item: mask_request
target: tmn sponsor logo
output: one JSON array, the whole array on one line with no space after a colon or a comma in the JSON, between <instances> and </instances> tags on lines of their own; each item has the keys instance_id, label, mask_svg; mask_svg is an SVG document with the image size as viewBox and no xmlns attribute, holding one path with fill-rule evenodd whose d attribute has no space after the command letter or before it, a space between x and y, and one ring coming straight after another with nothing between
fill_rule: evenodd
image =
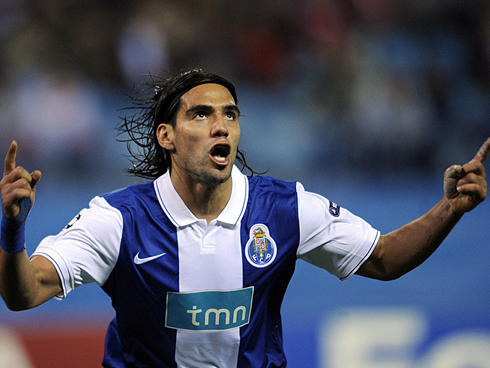
<instances>
[{"instance_id":1,"label":"tmn sponsor logo","mask_svg":"<svg viewBox=\"0 0 490 368\"><path fill-rule=\"evenodd\" d=\"M166 323L166 327L175 329L194 330L227 330L241 327L249 323L251 311L254 290L252 286L244 289L221 291L208 291L184 293L172 292L167 293Z\"/></svg>"}]
</instances>

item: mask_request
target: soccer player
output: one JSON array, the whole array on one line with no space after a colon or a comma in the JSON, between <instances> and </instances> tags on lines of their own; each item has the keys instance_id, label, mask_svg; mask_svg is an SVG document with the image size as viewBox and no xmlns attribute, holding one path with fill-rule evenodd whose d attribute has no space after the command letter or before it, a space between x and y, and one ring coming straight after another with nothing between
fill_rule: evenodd
<instances>
[{"instance_id":1,"label":"soccer player","mask_svg":"<svg viewBox=\"0 0 490 368\"><path fill-rule=\"evenodd\" d=\"M141 155L132 152L136 162L129 172L152 180L95 198L59 234L44 238L30 259L25 249L24 227L41 175L39 171L29 172L16 165L17 142L12 143L6 156L4 174L0 185L3 209L0 258L0 292L7 306L14 311L32 308L54 297L62 298L79 285L96 281L111 298L116 314L108 329L103 363L106 367L285 367L286 359L283 351L280 310L281 303L298 258L323 268L343 280L354 274L382 280L395 279L415 268L434 252L462 216L486 198L487 186L483 163L490 150L490 138L486 140L474 158L466 164L449 166L444 175L444 195L425 215L383 236L365 221L324 197L305 190L301 184L258 175L246 176L235 166L235 160L248 167L238 148L240 132L237 98L234 86L220 76L194 70L166 79L154 80L154 97L136 99L136 114L124 121L123 128L143 151Z\"/></svg>"}]
</instances>

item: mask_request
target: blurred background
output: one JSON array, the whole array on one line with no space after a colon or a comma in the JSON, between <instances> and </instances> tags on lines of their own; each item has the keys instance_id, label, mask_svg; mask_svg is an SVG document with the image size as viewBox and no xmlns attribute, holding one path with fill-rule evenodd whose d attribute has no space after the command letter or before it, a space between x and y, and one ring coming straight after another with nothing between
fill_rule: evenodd
<instances>
[{"instance_id":1,"label":"blurred background","mask_svg":"<svg viewBox=\"0 0 490 368\"><path fill-rule=\"evenodd\" d=\"M19 142L18 163L30 170L39 169L44 173L28 224L27 241L30 254L43 237L58 232L96 195L138 182L123 172L130 165L125 144L115 141L117 123L129 101L127 97L150 73L163 75L199 67L230 79L237 87L241 117L242 138L240 146L252 168L283 179L301 181L308 190L318 192L367 220L385 233L425 213L442 195L442 176L447 165L469 161L490 132L490 1L480 0L234 0L140 1L129 0L1 0L0 9L0 152L6 152L13 138ZM290 367L349 368L490 368L490 268L489 263L490 205L486 202L463 219L438 252L418 269L396 281L385 283L355 277L343 282L303 262L299 262L283 306L284 344ZM75 290L64 302L51 301L32 311L13 313L0 304L0 367L100 367L105 329L113 314L109 298L94 284Z\"/></svg>"}]
</instances>

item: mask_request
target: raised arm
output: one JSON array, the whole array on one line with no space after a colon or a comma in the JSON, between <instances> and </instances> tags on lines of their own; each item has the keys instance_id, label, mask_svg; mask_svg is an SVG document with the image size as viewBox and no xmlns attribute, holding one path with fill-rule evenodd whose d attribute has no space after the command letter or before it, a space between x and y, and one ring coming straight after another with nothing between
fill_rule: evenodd
<instances>
[{"instance_id":1,"label":"raised arm","mask_svg":"<svg viewBox=\"0 0 490 368\"><path fill-rule=\"evenodd\" d=\"M36 257L30 260L25 249L24 230L25 222L31 207L34 202L36 186L41 177L41 172L37 170L31 173L16 165L17 142L13 141L9 149L5 161L3 178L0 183L0 190L2 201L3 216L1 225L0 242L0 293L8 308L14 310L28 309L43 303L62 291L60 279L52 263L44 257Z\"/></svg>"},{"instance_id":2,"label":"raised arm","mask_svg":"<svg viewBox=\"0 0 490 368\"><path fill-rule=\"evenodd\" d=\"M356 274L382 280L390 280L398 278L421 264L435 251L463 215L473 209L486 198L487 192L486 176L483 164L490 152L490 138L488 138L471 161L464 165L453 165L446 170L444 177L444 195L440 201L424 215L394 231L380 237L379 241L369 259L360 268Z\"/></svg>"}]
</instances>

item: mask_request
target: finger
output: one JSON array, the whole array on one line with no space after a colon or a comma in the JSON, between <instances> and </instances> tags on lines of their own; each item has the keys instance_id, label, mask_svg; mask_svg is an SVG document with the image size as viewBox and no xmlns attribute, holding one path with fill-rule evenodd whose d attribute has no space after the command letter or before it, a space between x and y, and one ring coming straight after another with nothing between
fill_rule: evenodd
<instances>
[{"instance_id":1,"label":"finger","mask_svg":"<svg viewBox=\"0 0 490 368\"><path fill-rule=\"evenodd\" d=\"M32 184L31 184L34 179L30 173L22 167L18 166L9 172L9 182L13 183L19 181L25 183L26 187L27 188L31 189Z\"/></svg>"},{"instance_id":2,"label":"finger","mask_svg":"<svg viewBox=\"0 0 490 368\"><path fill-rule=\"evenodd\" d=\"M467 174L472 173L483 176L485 178L486 176L484 167L482 162L478 160L474 159L462 166L462 171L459 177L463 177Z\"/></svg>"},{"instance_id":3,"label":"finger","mask_svg":"<svg viewBox=\"0 0 490 368\"><path fill-rule=\"evenodd\" d=\"M485 161L489 154L490 150L490 136L483 144L478 151L474 158L474 160L478 161L482 163Z\"/></svg>"},{"instance_id":4,"label":"finger","mask_svg":"<svg viewBox=\"0 0 490 368\"><path fill-rule=\"evenodd\" d=\"M16 154L18 146L17 142L13 141L10 146L7 154L5 158L4 175L3 174L4 177L10 173L11 171L15 169L16 158Z\"/></svg>"},{"instance_id":5,"label":"finger","mask_svg":"<svg viewBox=\"0 0 490 368\"><path fill-rule=\"evenodd\" d=\"M459 179L457 183L458 187L462 185L474 183L479 185L483 187L486 187L486 180L481 175L473 173L468 173L468 174L463 177L464 178Z\"/></svg>"},{"instance_id":6,"label":"finger","mask_svg":"<svg viewBox=\"0 0 490 368\"><path fill-rule=\"evenodd\" d=\"M481 185L477 183L467 183L465 184L459 185L457 189L459 193L471 196L475 199L480 202L486 199L487 191L486 193L486 188Z\"/></svg>"}]
</instances>

